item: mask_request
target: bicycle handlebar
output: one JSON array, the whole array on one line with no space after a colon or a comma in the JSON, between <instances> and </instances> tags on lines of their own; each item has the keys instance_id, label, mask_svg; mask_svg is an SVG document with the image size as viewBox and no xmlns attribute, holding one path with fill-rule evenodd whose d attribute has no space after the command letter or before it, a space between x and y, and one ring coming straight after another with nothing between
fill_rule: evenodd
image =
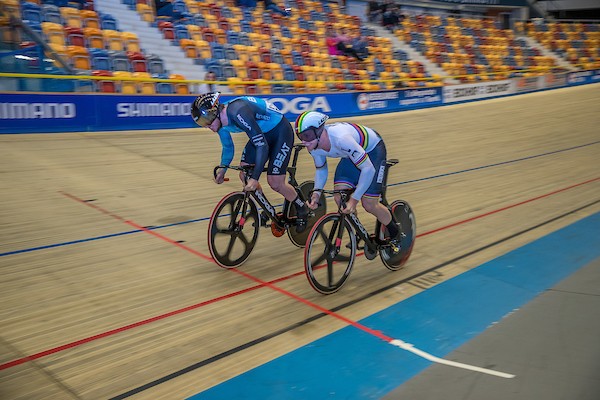
<instances>
[{"instance_id":1,"label":"bicycle handlebar","mask_svg":"<svg viewBox=\"0 0 600 400\"><path fill-rule=\"evenodd\" d=\"M249 172L254 168L254 164L250 164L242 166L221 165L215 166L213 170L213 175L216 180L217 171L223 168L228 169L232 169L244 172L246 173L245 175L247 178ZM227 181L230 179L226 178L223 180Z\"/></svg>"},{"instance_id":2,"label":"bicycle handlebar","mask_svg":"<svg viewBox=\"0 0 600 400\"><path fill-rule=\"evenodd\" d=\"M321 192L321 193L333 195L338 194L340 195L340 209L345 208L347 200L354 191L354 189L350 189L330 190L320 189L316 189L311 191L309 196L311 196L313 192Z\"/></svg>"}]
</instances>

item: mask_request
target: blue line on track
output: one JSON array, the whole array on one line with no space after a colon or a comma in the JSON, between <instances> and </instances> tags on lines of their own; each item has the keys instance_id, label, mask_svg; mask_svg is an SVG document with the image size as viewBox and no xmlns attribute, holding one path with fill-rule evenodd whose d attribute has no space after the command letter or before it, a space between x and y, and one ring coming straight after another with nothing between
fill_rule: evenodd
<instances>
[{"instance_id":1,"label":"blue line on track","mask_svg":"<svg viewBox=\"0 0 600 400\"><path fill-rule=\"evenodd\" d=\"M577 149L593 145L600 143L600 141L598 141L554 151L507 161L472 168L421 178L387 185L389 186L396 186L444 177L499 166L532 159ZM5 256L29 252L51 248L76 244L103 239L135 233L143 232L140 230L134 230L110 235L106 235L78 240L53 244L49 245L30 248L0 253L0 257ZM149 227L150 230L167 228L169 227L197 222L204 221L210 219L209 217L208 217L153 227ZM277 208L282 205L276 205Z\"/></svg>"},{"instance_id":2,"label":"blue line on track","mask_svg":"<svg viewBox=\"0 0 600 400\"><path fill-rule=\"evenodd\" d=\"M364 319L360 323L372 329L379 329L386 335L411 343L417 348L439 357L443 357L491 327L534 298L600 256L600 212L592 215L431 288ZM263 400L347 399L379 399L428 367L431 363L353 327L349 326L191 397L190 400L235 399ZM496 363L493 369L507 373L500 360L489 360Z\"/></svg>"}]
</instances>

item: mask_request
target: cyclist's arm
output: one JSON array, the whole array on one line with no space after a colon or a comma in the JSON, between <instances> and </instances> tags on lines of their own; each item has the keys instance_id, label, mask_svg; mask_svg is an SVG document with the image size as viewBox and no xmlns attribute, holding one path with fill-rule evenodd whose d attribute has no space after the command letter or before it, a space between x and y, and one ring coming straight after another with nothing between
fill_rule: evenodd
<instances>
[{"instance_id":1,"label":"cyclist's arm","mask_svg":"<svg viewBox=\"0 0 600 400\"><path fill-rule=\"evenodd\" d=\"M242 130L247 133L256 149L256 153L255 166L253 170L252 178L258 180L263 170L269 155L269 147L263 132L262 131L255 118L255 112L250 105L240 100L238 101L231 102L227 108L229 121Z\"/></svg>"},{"instance_id":2,"label":"cyclist's arm","mask_svg":"<svg viewBox=\"0 0 600 400\"><path fill-rule=\"evenodd\" d=\"M328 167L327 160L325 156L313 156L316 169L315 174L315 178L314 189L323 189L328 178Z\"/></svg>"},{"instance_id":3,"label":"cyclist's arm","mask_svg":"<svg viewBox=\"0 0 600 400\"><path fill-rule=\"evenodd\" d=\"M343 149L348 152L348 157L360 171L359 179L356 187L351 197L358 201L360 200L369 187L375 174L375 169L368 155L362 147L354 140L349 140L344 142Z\"/></svg>"},{"instance_id":4,"label":"cyclist's arm","mask_svg":"<svg viewBox=\"0 0 600 400\"><path fill-rule=\"evenodd\" d=\"M230 165L234 157L235 146L234 145L231 134L228 130L224 129L220 129L218 132L219 138L222 146L221 159L221 165Z\"/></svg>"}]
</instances>

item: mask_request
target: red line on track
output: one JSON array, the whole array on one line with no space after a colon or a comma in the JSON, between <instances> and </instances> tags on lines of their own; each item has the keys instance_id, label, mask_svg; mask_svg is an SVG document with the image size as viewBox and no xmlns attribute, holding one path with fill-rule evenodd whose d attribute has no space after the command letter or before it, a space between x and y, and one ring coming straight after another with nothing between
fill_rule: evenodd
<instances>
[{"instance_id":1,"label":"red line on track","mask_svg":"<svg viewBox=\"0 0 600 400\"><path fill-rule=\"evenodd\" d=\"M304 275L303 271L269 281L264 281L237 269L229 270L257 283L257 285L163 314L82 339L28 356L10 361L0 365L0 370L6 369L78 346L87 343L176 315L230 298L264 287L268 287L346 323L387 342L392 342L392 338L379 331L372 329L292 293L274 284L297 276ZM212 258L185 245L177 242L161 234L125 219L96 205L92 204L66 192L58 192L69 198L90 207L100 212L163 240L201 258L214 262ZM417 235L417 238L432 234L522 205L580 186L600 180L600 176L523 201L463 220Z\"/></svg>"}]
</instances>

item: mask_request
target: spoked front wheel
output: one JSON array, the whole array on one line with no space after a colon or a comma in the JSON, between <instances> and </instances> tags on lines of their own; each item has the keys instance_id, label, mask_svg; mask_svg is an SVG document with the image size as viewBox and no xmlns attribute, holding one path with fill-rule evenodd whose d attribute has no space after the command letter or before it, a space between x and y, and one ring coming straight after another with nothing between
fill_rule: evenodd
<instances>
[{"instance_id":1,"label":"spoked front wheel","mask_svg":"<svg viewBox=\"0 0 600 400\"><path fill-rule=\"evenodd\" d=\"M308 219L306 228L303 232L299 233L296 231L296 227L293 226L288 229L288 236L293 244L298 247L304 247L311 229L314 224L326 213L326 202L323 197L321 204L314 210L311 210L312 216ZM297 191L299 191L303 200L306 201L310 199L310 194L314 187L314 181L305 181L298 186ZM287 218L292 219L297 215L295 205L290 205Z\"/></svg>"},{"instance_id":2,"label":"spoked front wheel","mask_svg":"<svg viewBox=\"0 0 600 400\"><path fill-rule=\"evenodd\" d=\"M325 215L316 222L309 234L306 244L304 261L306 274L310 284L318 292L324 294L331 294L337 292L345 283L351 272L356 252L356 236L344 218L335 213Z\"/></svg>"},{"instance_id":3,"label":"spoked front wheel","mask_svg":"<svg viewBox=\"0 0 600 400\"><path fill-rule=\"evenodd\" d=\"M400 224L400 248L399 252L393 252L391 247L383 248L380 252L380 256L383 263L389 270L395 271L401 269L408 260L413 249L416 236L416 222L414 214L409 204L402 200L397 200L392 203L390 207L394 216L394 220Z\"/></svg>"},{"instance_id":4,"label":"spoked front wheel","mask_svg":"<svg viewBox=\"0 0 600 400\"><path fill-rule=\"evenodd\" d=\"M250 255L257 241L260 226L260 222L256 205L241 192L235 192L227 195L217 204L210 219L208 229L208 243L211 256L222 268L234 268L240 266Z\"/></svg>"}]
</instances>

